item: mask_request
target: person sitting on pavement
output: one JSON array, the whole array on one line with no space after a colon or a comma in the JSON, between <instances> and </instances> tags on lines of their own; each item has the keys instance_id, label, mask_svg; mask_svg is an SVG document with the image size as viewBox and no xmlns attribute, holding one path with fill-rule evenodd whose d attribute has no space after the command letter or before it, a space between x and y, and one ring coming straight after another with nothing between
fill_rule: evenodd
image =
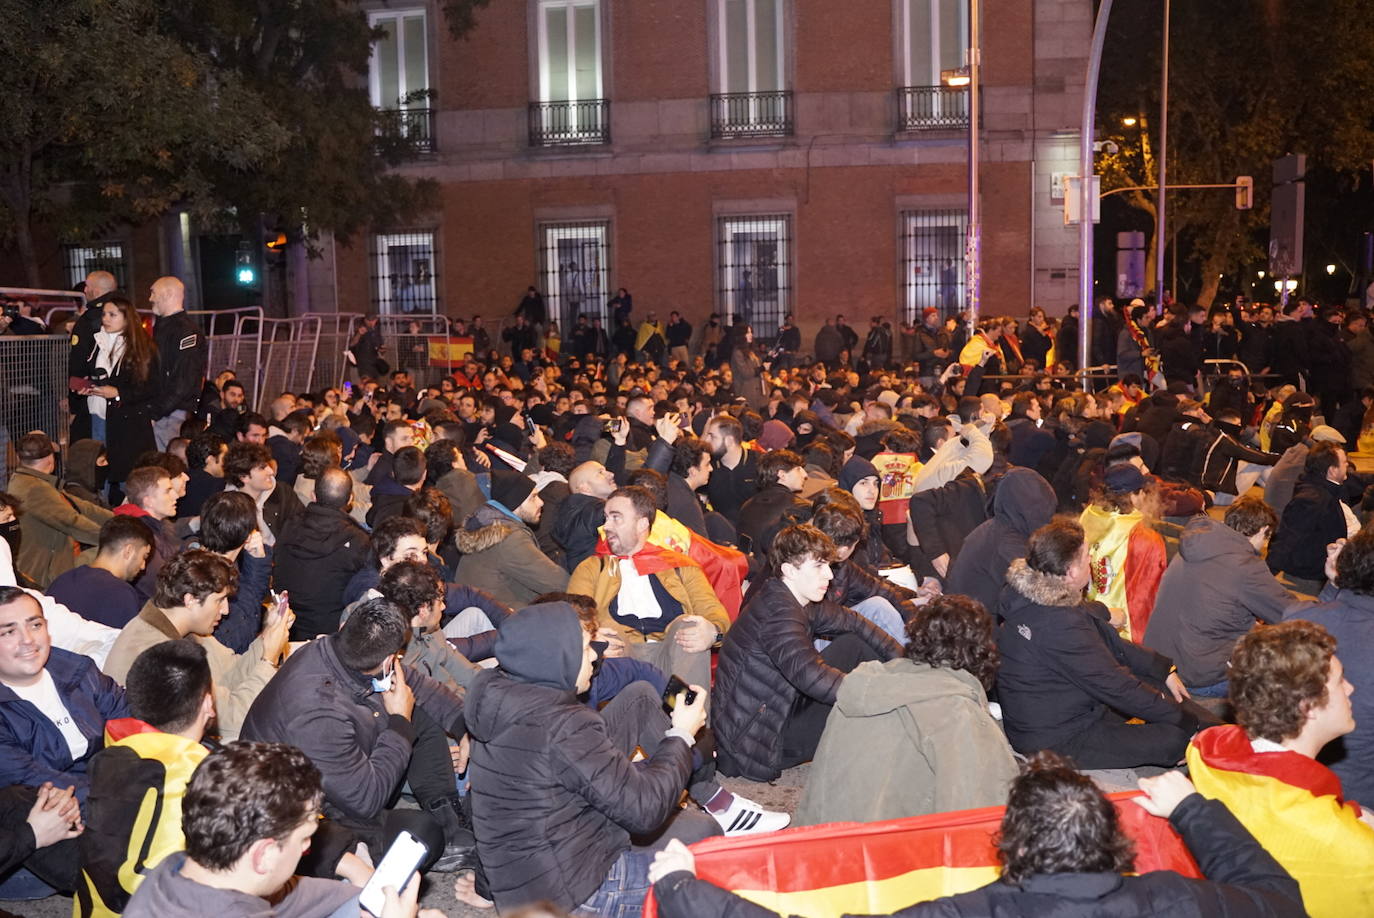
<instances>
[{"instance_id":1,"label":"person sitting on pavement","mask_svg":"<svg viewBox=\"0 0 1374 918\"><path fill-rule=\"evenodd\" d=\"M236 742L214 752L198 765L186 789L182 804L182 826L186 850L170 854L146 875L122 914L128 918L191 918L210 914L219 918L252 918L269 914L305 918L327 918L359 911L356 899L369 871L354 872L347 883L315 876L295 877L304 856L317 857L322 792L320 772L301 751L285 744ZM402 896L390 887L386 892L387 912L404 904L412 915L420 883L418 875L410 880Z\"/></svg>"},{"instance_id":2,"label":"person sitting on pavement","mask_svg":"<svg viewBox=\"0 0 1374 918\"><path fill-rule=\"evenodd\" d=\"M289 592L296 621L291 640L309 640L318 635L332 633L338 629L339 615L344 607L343 595L350 578L365 565L370 549L370 537L349 514L354 486L353 478L339 467L321 470L315 484L315 501L299 516L289 521L274 549L273 585L278 591Z\"/></svg>"},{"instance_id":3,"label":"person sitting on pavement","mask_svg":"<svg viewBox=\"0 0 1374 918\"><path fill-rule=\"evenodd\" d=\"M267 546L273 547L291 521L303 513L303 507L290 486L276 478L276 462L266 447L251 443L235 443L229 448L224 465L227 491L241 491L253 499L259 515L259 529Z\"/></svg>"},{"instance_id":4,"label":"person sitting on pavement","mask_svg":"<svg viewBox=\"0 0 1374 918\"><path fill-rule=\"evenodd\" d=\"M1114 918L1151 918L1158 915L1230 915L1257 918L1302 918L1304 901L1295 880L1224 805L1197 792L1186 776L1174 771L1138 781L1144 795L1133 804L1169 821L1197 862L1204 879L1192 879L1164 870L1135 875L1132 843L1123 830L1116 807L1088 777L1053 753L1040 753L1012 784L997 839L1000 878L972 891L909 905L891 914L905 918L951 918L955 916L1110 915ZM777 918L776 913L696 877L694 856L684 845L670 844L654 861L650 874L662 918Z\"/></svg>"},{"instance_id":5,"label":"person sitting on pavement","mask_svg":"<svg viewBox=\"0 0 1374 918\"><path fill-rule=\"evenodd\" d=\"M155 589L158 574L163 566L181 550L182 544L174 520L178 499L175 480L165 469L151 464L133 468L123 486L127 501L114 509L115 516L126 516L136 519L148 529L154 540L154 547L133 585L144 602L151 598Z\"/></svg>"},{"instance_id":6,"label":"person sitting on pavement","mask_svg":"<svg viewBox=\"0 0 1374 918\"><path fill-rule=\"evenodd\" d=\"M373 529L381 522L400 513L402 504L424 486L427 470L424 452L413 446L399 449L393 457L392 474L383 478L372 489L372 505L367 515L366 524Z\"/></svg>"},{"instance_id":7,"label":"person sitting on pavement","mask_svg":"<svg viewBox=\"0 0 1374 918\"><path fill-rule=\"evenodd\" d=\"M103 667L104 673L123 685L133 663L144 649L166 641L189 638L205 649L214 680L214 691L220 736L228 741L236 738L250 705L276 672L276 664L285 651L293 616L286 604L276 606L267 618L261 633L243 653L236 654L212 636L216 626L228 610L228 595L238 588L238 573L232 564L220 555L201 549L191 549L173 558L159 575L154 596L137 617L122 629Z\"/></svg>"},{"instance_id":8,"label":"person sitting on pavement","mask_svg":"<svg viewBox=\"0 0 1374 918\"><path fill-rule=\"evenodd\" d=\"M868 822L997 805L1005 799L1008 786L1018 772L1017 762L998 722L992 717L986 693L995 685L998 662L993 619L980 603L963 596L939 596L917 610L907 626L905 656L883 663L872 661L857 666L842 682L815 756L797 812L798 825L853 821Z\"/></svg>"},{"instance_id":9,"label":"person sitting on pavement","mask_svg":"<svg viewBox=\"0 0 1374 918\"><path fill-rule=\"evenodd\" d=\"M1223 522L1201 514L1189 522L1181 535L1178 555L1171 561L1161 581L1154 610L1142 643L1175 661L1179 676L1191 695L1207 698L1227 697L1227 665L1236 641L1259 621L1272 624L1315 605L1300 599L1276 580L1261 556L1278 519L1273 510L1257 497L1247 496L1227 507Z\"/></svg>"},{"instance_id":10,"label":"person sitting on pavement","mask_svg":"<svg viewBox=\"0 0 1374 918\"><path fill-rule=\"evenodd\" d=\"M465 734L463 700L449 688L400 660L413 631L410 617L394 603L379 597L358 604L336 632L307 643L292 653L252 705L243 726L242 738L267 742L288 742L301 749L321 773L325 796L323 811L333 824L351 833L379 858L401 831L408 831L429 847L423 870L453 871L471 860L473 840L456 793L455 765L448 738ZM407 781L420 809L398 807L400 791Z\"/></svg>"},{"instance_id":11,"label":"person sitting on pavement","mask_svg":"<svg viewBox=\"0 0 1374 918\"><path fill-rule=\"evenodd\" d=\"M98 543L100 528L112 515L110 510L60 492L55 474L57 459L55 445L45 433L33 432L18 439L15 450L19 463L8 484L8 494L20 503L22 510L18 518L21 539L13 559L15 569L40 589L45 589L61 574L74 567L78 545L93 546Z\"/></svg>"},{"instance_id":12,"label":"person sitting on pavement","mask_svg":"<svg viewBox=\"0 0 1374 918\"><path fill-rule=\"evenodd\" d=\"M1328 550L1334 557L1334 568L1328 571L1329 583L1319 598L1320 603L1289 609L1284 619L1302 619L1321 625L1337 640L1342 659L1349 664L1345 670L1346 678L1355 688L1351 703L1356 725L1354 730L1327 744L1318 758L1339 777L1347 797L1355 800L1374 801L1374 668L1369 664L1374 646L1374 533L1363 531L1343 543L1333 543Z\"/></svg>"},{"instance_id":13,"label":"person sitting on pavement","mask_svg":"<svg viewBox=\"0 0 1374 918\"><path fill-rule=\"evenodd\" d=\"M462 556L455 572L456 581L481 589L498 602L516 609L526 605L540 594L567 587L568 574L539 549L532 528L540 519L543 505L532 480L523 473L498 469L491 474L491 499L465 522L455 537Z\"/></svg>"},{"instance_id":14,"label":"person sitting on pavement","mask_svg":"<svg viewBox=\"0 0 1374 918\"><path fill-rule=\"evenodd\" d=\"M1325 745L1355 729L1350 698L1352 688L1344 674L1335 639L1317 623L1295 620L1253 629L1236 644L1229 671L1230 697L1238 723L1202 731L1189 745L1187 758L1190 775L1200 793L1222 802L1301 886L1304 907L1313 918L1370 914L1374 909L1374 832L1367 811L1344 795L1340 779L1316 758Z\"/></svg>"},{"instance_id":15,"label":"person sitting on pavement","mask_svg":"<svg viewBox=\"0 0 1374 918\"><path fill-rule=\"evenodd\" d=\"M73 787L55 788L50 781L36 787L17 785L0 788L0 895L15 898L46 897L52 890L73 890L78 882L80 853L75 844L85 827Z\"/></svg>"},{"instance_id":16,"label":"person sitting on pavement","mask_svg":"<svg viewBox=\"0 0 1374 918\"><path fill-rule=\"evenodd\" d=\"M36 787L48 782L58 788L75 787L78 799L85 803L89 789L88 765L91 757L101 748L106 721L128 716L124 690L113 680L100 672L90 657L53 647L42 605L30 593L11 585L0 587L0 787L18 784Z\"/></svg>"},{"instance_id":17,"label":"person sitting on pavement","mask_svg":"<svg viewBox=\"0 0 1374 918\"><path fill-rule=\"evenodd\" d=\"M832 541L810 524L786 527L775 540L770 553L772 576L752 586L742 613L726 635L720 653L713 713L713 728L718 745L717 762L722 774L760 781L776 780L782 769L811 760L845 675L865 660L891 660L900 656L903 648L871 621L826 599L836 552ZM814 642L818 636L832 642L818 653Z\"/></svg>"},{"instance_id":18,"label":"person sitting on pavement","mask_svg":"<svg viewBox=\"0 0 1374 918\"><path fill-rule=\"evenodd\" d=\"M1046 748L1071 757L1082 768L1129 768L1145 765L1177 765L1199 724L1217 722L1208 712L1187 701L1189 695L1168 658L1119 636L1104 605L1082 597L1091 572L1088 547L1082 527L1072 520L1058 519L1037 530L1029 539L1026 558L1012 562L1000 603L998 695L1007 735L1013 747L1026 756Z\"/></svg>"},{"instance_id":19,"label":"person sitting on pavement","mask_svg":"<svg viewBox=\"0 0 1374 918\"><path fill-rule=\"evenodd\" d=\"M197 541L193 546L217 553L235 566L239 574L238 589L230 599L229 610L215 628L214 637L236 653L244 653L261 632L264 606L272 576L273 550L265 545L257 524L256 507L247 495L237 492L222 492L211 497L203 507Z\"/></svg>"},{"instance_id":20,"label":"person sitting on pavement","mask_svg":"<svg viewBox=\"0 0 1374 918\"><path fill-rule=\"evenodd\" d=\"M992 517L977 526L965 539L958 555L950 564L945 587L946 592L965 595L977 600L995 614L1011 563L1016 559L1025 557L1028 539L1033 532L1051 522L1058 503L1054 491L1041 475L1029 468L1012 468L1003 476L992 501Z\"/></svg>"},{"instance_id":21,"label":"person sitting on pavement","mask_svg":"<svg viewBox=\"0 0 1374 918\"><path fill-rule=\"evenodd\" d=\"M1319 442L1310 449L1292 498L1285 508L1270 544L1267 560L1270 570L1277 574L1283 572L1298 590L1315 596L1325 580L1326 549L1329 544L1353 534L1360 527L1353 513L1341 500L1342 488L1348 473L1348 459L1344 448L1329 442Z\"/></svg>"},{"instance_id":22,"label":"person sitting on pavement","mask_svg":"<svg viewBox=\"0 0 1374 918\"><path fill-rule=\"evenodd\" d=\"M1150 524L1158 509L1157 492L1151 478L1132 463L1108 466L1101 487L1093 490L1090 503L1080 515L1079 521L1086 534L1092 574L1088 582L1088 598L1103 603L1109 610L1113 623L1125 638L1138 642L1142 640L1155 604L1159 583L1167 565L1167 552L1163 538Z\"/></svg>"},{"instance_id":23,"label":"person sitting on pavement","mask_svg":"<svg viewBox=\"0 0 1374 918\"><path fill-rule=\"evenodd\" d=\"M154 547L154 536L141 521L122 515L111 518L102 525L96 555L91 564L74 568L57 577L45 592L50 596L84 618L119 629L137 615L144 602L130 582L138 578Z\"/></svg>"},{"instance_id":24,"label":"person sitting on pavement","mask_svg":"<svg viewBox=\"0 0 1374 918\"><path fill-rule=\"evenodd\" d=\"M652 495L643 488L631 486L615 490L606 502L605 540L598 545L596 554L580 563L567 584L567 592L588 595L596 601L602 619L602 639L625 646L630 656L652 663L665 672L696 684L710 683L710 649L730 627L729 618L701 567L683 554L651 543L648 536L658 509Z\"/></svg>"},{"instance_id":25,"label":"person sitting on pavement","mask_svg":"<svg viewBox=\"0 0 1374 918\"><path fill-rule=\"evenodd\" d=\"M906 642L905 624L914 616L919 602L924 601L919 594L881 576L856 558L856 551L868 530L868 524L857 502L845 491L833 489L826 494L825 502L815 501L810 523L831 539L835 547L834 575L827 590L826 600L850 609L873 622L901 644Z\"/></svg>"},{"instance_id":26,"label":"person sitting on pavement","mask_svg":"<svg viewBox=\"0 0 1374 918\"><path fill-rule=\"evenodd\" d=\"M179 513L187 518L199 516L206 501L212 496L223 491L225 484L223 464L228 452L228 440L217 433L207 431L199 434L191 440L187 447L188 480L185 494L178 504Z\"/></svg>"},{"instance_id":27,"label":"person sitting on pavement","mask_svg":"<svg viewBox=\"0 0 1374 918\"><path fill-rule=\"evenodd\" d=\"M793 519L805 518L810 508L798 495L806 481L805 461L800 454L784 449L765 453L759 460L756 484L759 490L740 507L737 523L740 548L758 559L766 560L770 538Z\"/></svg>"},{"instance_id":28,"label":"person sitting on pavement","mask_svg":"<svg viewBox=\"0 0 1374 918\"><path fill-rule=\"evenodd\" d=\"M554 540L564 551L564 564L569 573L594 553L599 539L598 531L604 522L604 503L617 486L616 475L608 468L595 460L588 460L576 466L569 475L570 494L559 507L559 518L554 522L552 533ZM621 427L617 433L624 433Z\"/></svg>"},{"instance_id":29,"label":"person sitting on pavement","mask_svg":"<svg viewBox=\"0 0 1374 918\"><path fill-rule=\"evenodd\" d=\"M198 764L210 753L202 741L215 712L211 670L204 647L187 638L155 644L140 653L128 672L126 692L130 716L106 723L106 746L91 759L87 827L80 839L82 884L76 895L75 918L118 916L148 872L170 854L184 848L180 811L186 786ZM151 796L157 803L145 809L145 800Z\"/></svg>"},{"instance_id":30,"label":"person sitting on pavement","mask_svg":"<svg viewBox=\"0 0 1374 918\"><path fill-rule=\"evenodd\" d=\"M576 700L591 687L596 657L591 634L566 602L526 607L503 623L496 650L501 667L479 673L467 693L467 726L472 736L472 814L482 868L492 897L502 914L544 899L563 909L595 914L626 914L639 907L649 883L647 872L652 847L677 836L691 842L721 832L719 825L693 809L679 810L680 796L703 763L692 750L706 719L706 689L699 683L676 696L669 728L645 749L646 760L633 764L625 742L637 742L638 723L620 723L622 708L628 709L638 693L622 692L599 714Z\"/></svg>"}]
</instances>

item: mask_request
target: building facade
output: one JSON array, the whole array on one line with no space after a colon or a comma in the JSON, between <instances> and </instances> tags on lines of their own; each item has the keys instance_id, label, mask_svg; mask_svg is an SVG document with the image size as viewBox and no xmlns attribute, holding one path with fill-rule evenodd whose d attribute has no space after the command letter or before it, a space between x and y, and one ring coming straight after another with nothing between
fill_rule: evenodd
<instances>
[{"instance_id":1,"label":"building facade","mask_svg":"<svg viewBox=\"0 0 1374 918\"><path fill-rule=\"evenodd\" d=\"M900 321L931 305L951 313L965 304L963 257L967 209L968 91L942 85L941 74L965 64L969 22L965 0L511 0L482 9L470 34L455 41L433 5L398 1L367 10L384 36L375 47L369 83L375 106L394 111L394 127L416 151L405 172L436 181L441 192L431 211L409 226L381 227L311 264L311 309L508 316L530 284L544 292L551 315L565 328L580 314L608 316L607 301L623 286L634 296L636 318L677 310L696 323L712 312L748 321L766 338L788 312L807 330L840 311L854 321L877 315ZM1092 6L1084 0L1001 0L984 8L982 61L982 312L1024 314L1033 302L1059 313L1077 298L1077 236L1063 224L1057 176L1074 171Z\"/></svg>"}]
</instances>

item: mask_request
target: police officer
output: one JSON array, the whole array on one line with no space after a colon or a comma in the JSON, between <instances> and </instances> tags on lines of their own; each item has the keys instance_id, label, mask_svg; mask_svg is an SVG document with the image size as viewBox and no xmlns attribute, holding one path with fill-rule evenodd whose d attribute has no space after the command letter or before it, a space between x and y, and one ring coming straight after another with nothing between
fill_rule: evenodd
<instances>
[{"instance_id":1,"label":"police officer","mask_svg":"<svg viewBox=\"0 0 1374 918\"><path fill-rule=\"evenodd\" d=\"M207 343L199 326L184 310L184 285L177 277L165 276L153 282L150 298L155 318L153 334L159 357L158 392L152 404L155 440L159 451L165 451L169 442L179 435L181 424L197 407L206 373Z\"/></svg>"}]
</instances>

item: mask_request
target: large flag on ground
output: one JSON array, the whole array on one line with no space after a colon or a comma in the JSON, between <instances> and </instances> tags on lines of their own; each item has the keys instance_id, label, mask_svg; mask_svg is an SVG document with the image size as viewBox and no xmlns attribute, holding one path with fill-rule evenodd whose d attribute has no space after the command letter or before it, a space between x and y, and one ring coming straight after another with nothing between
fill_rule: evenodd
<instances>
[{"instance_id":1,"label":"large flag on ground","mask_svg":"<svg viewBox=\"0 0 1374 918\"><path fill-rule=\"evenodd\" d=\"M805 918L837 918L845 914L888 914L913 903L969 891L995 880L999 874L994 839L1003 815L1003 806L872 823L838 823L754 836L709 839L693 846L698 876L782 915L796 915ZM1140 796L1136 791L1109 795L1120 813L1122 828L1135 843L1137 872L1168 869L1193 878L1201 876L1195 862L1166 820L1149 815L1129 799ZM644 918L658 918L652 892L645 903Z\"/></svg>"},{"instance_id":2,"label":"large flag on ground","mask_svg":"<svg viewBox=\"0 0 1374 918\"><path fill-rule=\"evenodd\" d=\"M1243 729L1230 725L1207 729L1194 738L1187 753L1190 775L1199 793L1222 801L1259 842L1299 883L1306 909L1313 918L1374 915L1374 829L1360 819L1361 809L1356 803L1343 800L1339 778L1325 766L1301 754L1287 750L1256 752Z\"/></svg>"}]
</instances>

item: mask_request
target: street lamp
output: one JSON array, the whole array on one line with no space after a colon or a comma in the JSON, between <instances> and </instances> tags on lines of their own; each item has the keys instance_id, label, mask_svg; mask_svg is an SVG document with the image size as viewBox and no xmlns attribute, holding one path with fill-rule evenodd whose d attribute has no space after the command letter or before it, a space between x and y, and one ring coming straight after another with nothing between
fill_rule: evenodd
<instances>
[{"instance_id":1,"label":"street lamp","mask_svg":"<svg viewBox=\"0 0 1374 918\"><path fill-rule=\"evenodd\" d=\"M1122 119L1122 124L1127 127L1134 127L1138 122L1137 118L1128 116Z\"/></svg>"},{"instance_id":2,"label":"street lamp","mask_svg":"<svg viewBox=\"0 0 1374 918\"><path fill-rule=\"evenodd\" d=\"M1326 272L1329 276L1334 275L1337 266L1334 264L1326 264Z\"/></svg>"},{"instance_id":3,"label":"street lamp","mask_svg":"<svg viewBox=\"0 0 1374 918\"><path fill-rule=\"evenodd\" d=\"M969 44L965 65L955 70L941 71L942 82L948 87L967 87L969 120L968 187L967 227L965 248L966 304L970 319L969 335L973 334L979 318L981 275L981 247L979 161L980 91L979 81L981 36L980 17L980 0L968 0Z\"/></svg>"}]
</instances>

